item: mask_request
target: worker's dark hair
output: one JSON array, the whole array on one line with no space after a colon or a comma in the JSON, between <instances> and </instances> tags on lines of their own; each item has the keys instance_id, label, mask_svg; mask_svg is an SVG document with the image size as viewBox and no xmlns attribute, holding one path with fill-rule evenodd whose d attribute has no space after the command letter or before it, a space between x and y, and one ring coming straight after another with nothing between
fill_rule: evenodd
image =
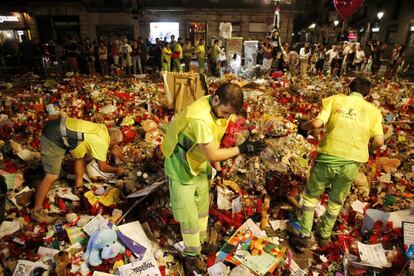
<instances>
[{"instance_id":1,"label":"worker's dark hair","mask_svg":"<svg viewBox=\"0 0 414 276\"><path fill-rule=\"evenodd\" d=\"M240 113L242 111L243 101L244 101L243 92L240 86L236 84L230 83L225 83L220 86L217 90L215 94L219 97L220 103L220 104L233 106L232 107L235 109L236 113Z\"/></svg>"},{"instance_id":2,"label":"worker's dark hair","mask_svg":"<svg viewBox=\"0 0 414 276\"><path fill-rule=\"evenodd\" d=\"M353 92L357 92L363 95L364 97L368 95L370 91L371 86L371 82L365 78L357 77L350 83L349 87L352 93Z\"/></svg>"}]
</instances>

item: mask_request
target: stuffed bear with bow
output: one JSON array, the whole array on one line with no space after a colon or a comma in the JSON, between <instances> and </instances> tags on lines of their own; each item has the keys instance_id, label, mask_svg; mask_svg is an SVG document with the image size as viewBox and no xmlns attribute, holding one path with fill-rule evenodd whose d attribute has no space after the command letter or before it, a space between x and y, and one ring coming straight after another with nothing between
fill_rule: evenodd
<instances>
[{"instance_id":1,"label":"stuffed bear with bow","mask_svg":"<svg viewBox=\"0 0 414 276\"><path fill-rule=\"evenodd\" d=\"M97 266L101 264L103 259L108 259L116 257L120 253L125 252L125 248L117 241L117 233L113 228L116 226L112 226L112 228L102 228L94 232L91 236L88 242L87 249L82 258L92 266Z\"/></svg>"}]
</instances>

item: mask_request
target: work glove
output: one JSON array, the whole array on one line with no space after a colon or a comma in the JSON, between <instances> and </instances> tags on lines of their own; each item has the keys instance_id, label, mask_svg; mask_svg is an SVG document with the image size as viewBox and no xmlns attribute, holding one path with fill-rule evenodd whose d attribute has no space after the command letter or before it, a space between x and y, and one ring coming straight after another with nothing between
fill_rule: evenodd
<instances>
[{"instance_id":1,"label":"work glove","mask_svg":"<svg viewBox=\"0 0 414 276\"><path fill-rule=\"evenodd\" d=\"M265 149L266 145L266 143L265 142L261 140L257 141L249 141L247 138L246 141L242 143L242 144L238 146L240 153L251 154L256 155L258 154Z\"/></svg>"},{"instance_id":2,"label":"work glove","mask_svg":"<svg viewBox=\"0 0 414 276\"><path fill-rule=\"evenodd\" d=\"M302 137L307 138L309 135L308 131L301 128L301 125L307 121L308 120L305 120L300 118L298 119L297 132L298 134L304 136Z\"/></svg>"}]
</instances>

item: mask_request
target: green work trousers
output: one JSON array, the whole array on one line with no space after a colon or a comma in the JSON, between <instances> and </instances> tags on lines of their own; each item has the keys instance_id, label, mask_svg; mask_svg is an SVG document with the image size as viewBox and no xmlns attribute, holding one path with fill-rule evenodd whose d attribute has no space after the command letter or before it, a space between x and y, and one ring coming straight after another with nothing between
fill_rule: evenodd
<instances>
[{"instance_id":1,"label":"green work trousers","mask_svg":"<svg viewBox=\"0 0 414 276\"><path fill-rule=\"evenodd\" d=\"M172 62L172 71L175 72L182 72L182 67L181 62L179 58L175 58L177 59L173 59Z\"/></svg>"},{"instance_id":2,"label":"green work trousers","mask_svg":"<svg viewBox=\"0 0 414 276\"><path fill-rule=\"evenodd\" d=\"M170 199L174 216L174 217L180 224L182 234L185 247L184 254L194 256L199 255L201 251L201 242L206 241L207 235L207 230L209 206L209 181L207 177L205 179L194 184L183 184L170 178L169 178L169 183Z\"/></svg>"},{"instance_id":3,"label":"green work trousers","mask_svg":"<svg viewBox=\"0 0 414 276\"><path fill-rule=\"evenodd\" d=\"M162 66L162 71L166 71L169 72L170 70L171 64L170 62L166 63L166 62L164 63L163 61Z\"/></svg>"},{"instance_id":4,"label":"green work trousers","mask_svg":"<svg viewBox=\"0 0 414 276\"><path fill-rule=\"evenodd\" d=\"M321 224L319 230L319 235L323 238L328 238L331 236L332 230L343 203L347 196L361 164L357 163L353 163L340 166L331 166L317 162L312 169L310 176L303 198L303 213L301 221L301 235L309 236L311 232L313 223L315 209L321 195L329 185L333 185L329 194L328 206L325 213L322 218Z\"/></svg>"}]
</instances>

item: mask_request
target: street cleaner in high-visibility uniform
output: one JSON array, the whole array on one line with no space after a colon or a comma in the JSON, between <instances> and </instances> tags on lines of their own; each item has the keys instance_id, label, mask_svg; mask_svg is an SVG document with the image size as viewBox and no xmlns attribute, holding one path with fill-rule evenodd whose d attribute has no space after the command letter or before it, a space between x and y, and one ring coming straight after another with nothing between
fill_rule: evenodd
<instances>
[{"instance_id":1,"label":"street cleaner in high-visibility uniform","mask_svg":"<svg viewBox=\"0 0 414 276\"><path fill-rule=\"evenodd\" d=\"M114 145L122 141L123 137L122 133L119 129L113 128L109 129L103 124L98 124L78 119L68 118L63 117L46 122L40 138L41 144L41 150L42 164L46 175L43 179L37 191L34 208L32 212L32 218L40 222L52 223L55 219L47 214L42 208L42 206L52 185L58 178L60 174L63 160L68 150L75 161L75 174L76 188L82 187L85 169L84 156L88 155L96 159L100 171L108 173L114 173L118 175L122 175L126 174L126 170L121 167L113 167L106 162L108 150L116 157L121 157L122 153Z\"/></svg>"},{"instance_id":2,"label":"street cleaner in high-visibility uniform","mask_svg":"<svg viewBox=\"0 0 414 276\"><path fill-rule=\"evenodd\" d=\"M324 246L330 242L332 231L338 215L362 163L366 163L369 158L369 151L378 149L384 143L381 111L376 107L364 99L370 92L371 84L366 78L356 78L349 85L350 95L335 95L322 100L322 108L319 114L315 119L307 121L300 125L301 129L308 131L323 127L325 128L325 134L318 146L318 154L303 195L303 211L300 223L300 236L293 236L290 241L291 247L301 250L311 247L311 234L315 209L321 194L330 186L329 198L325 214L321 219L321 223L315 232L315 237L319 246Z\"/></svg>"},{"instance_id":3,"label":"street cleaner in high-visibility uniform","mask_svg":"<svg viewBox=\"0 0 414 276\"><path fill-rule=\"evenodd\" d=\"M264 141L247 141L237 147L227 148L220 148L220 142L226 130L230 117L242 111L243 97L242 89L237 84L224 84L219 87L214 95L201 97L181 112L173 122L169 125L162 144L162 151L165 156L165 172L169 181L170 198L174 217L180 224L182 234L185 247L184 252L184 267L187 276L197 269L201 248L201 242L205 241L208 221L209 205L209 186L212 168L210 164L213 163L216 170L221 174L221 168L219 162L236 156L242 153L256 154L264 149Z\"/></svg>"}]
</instances>

